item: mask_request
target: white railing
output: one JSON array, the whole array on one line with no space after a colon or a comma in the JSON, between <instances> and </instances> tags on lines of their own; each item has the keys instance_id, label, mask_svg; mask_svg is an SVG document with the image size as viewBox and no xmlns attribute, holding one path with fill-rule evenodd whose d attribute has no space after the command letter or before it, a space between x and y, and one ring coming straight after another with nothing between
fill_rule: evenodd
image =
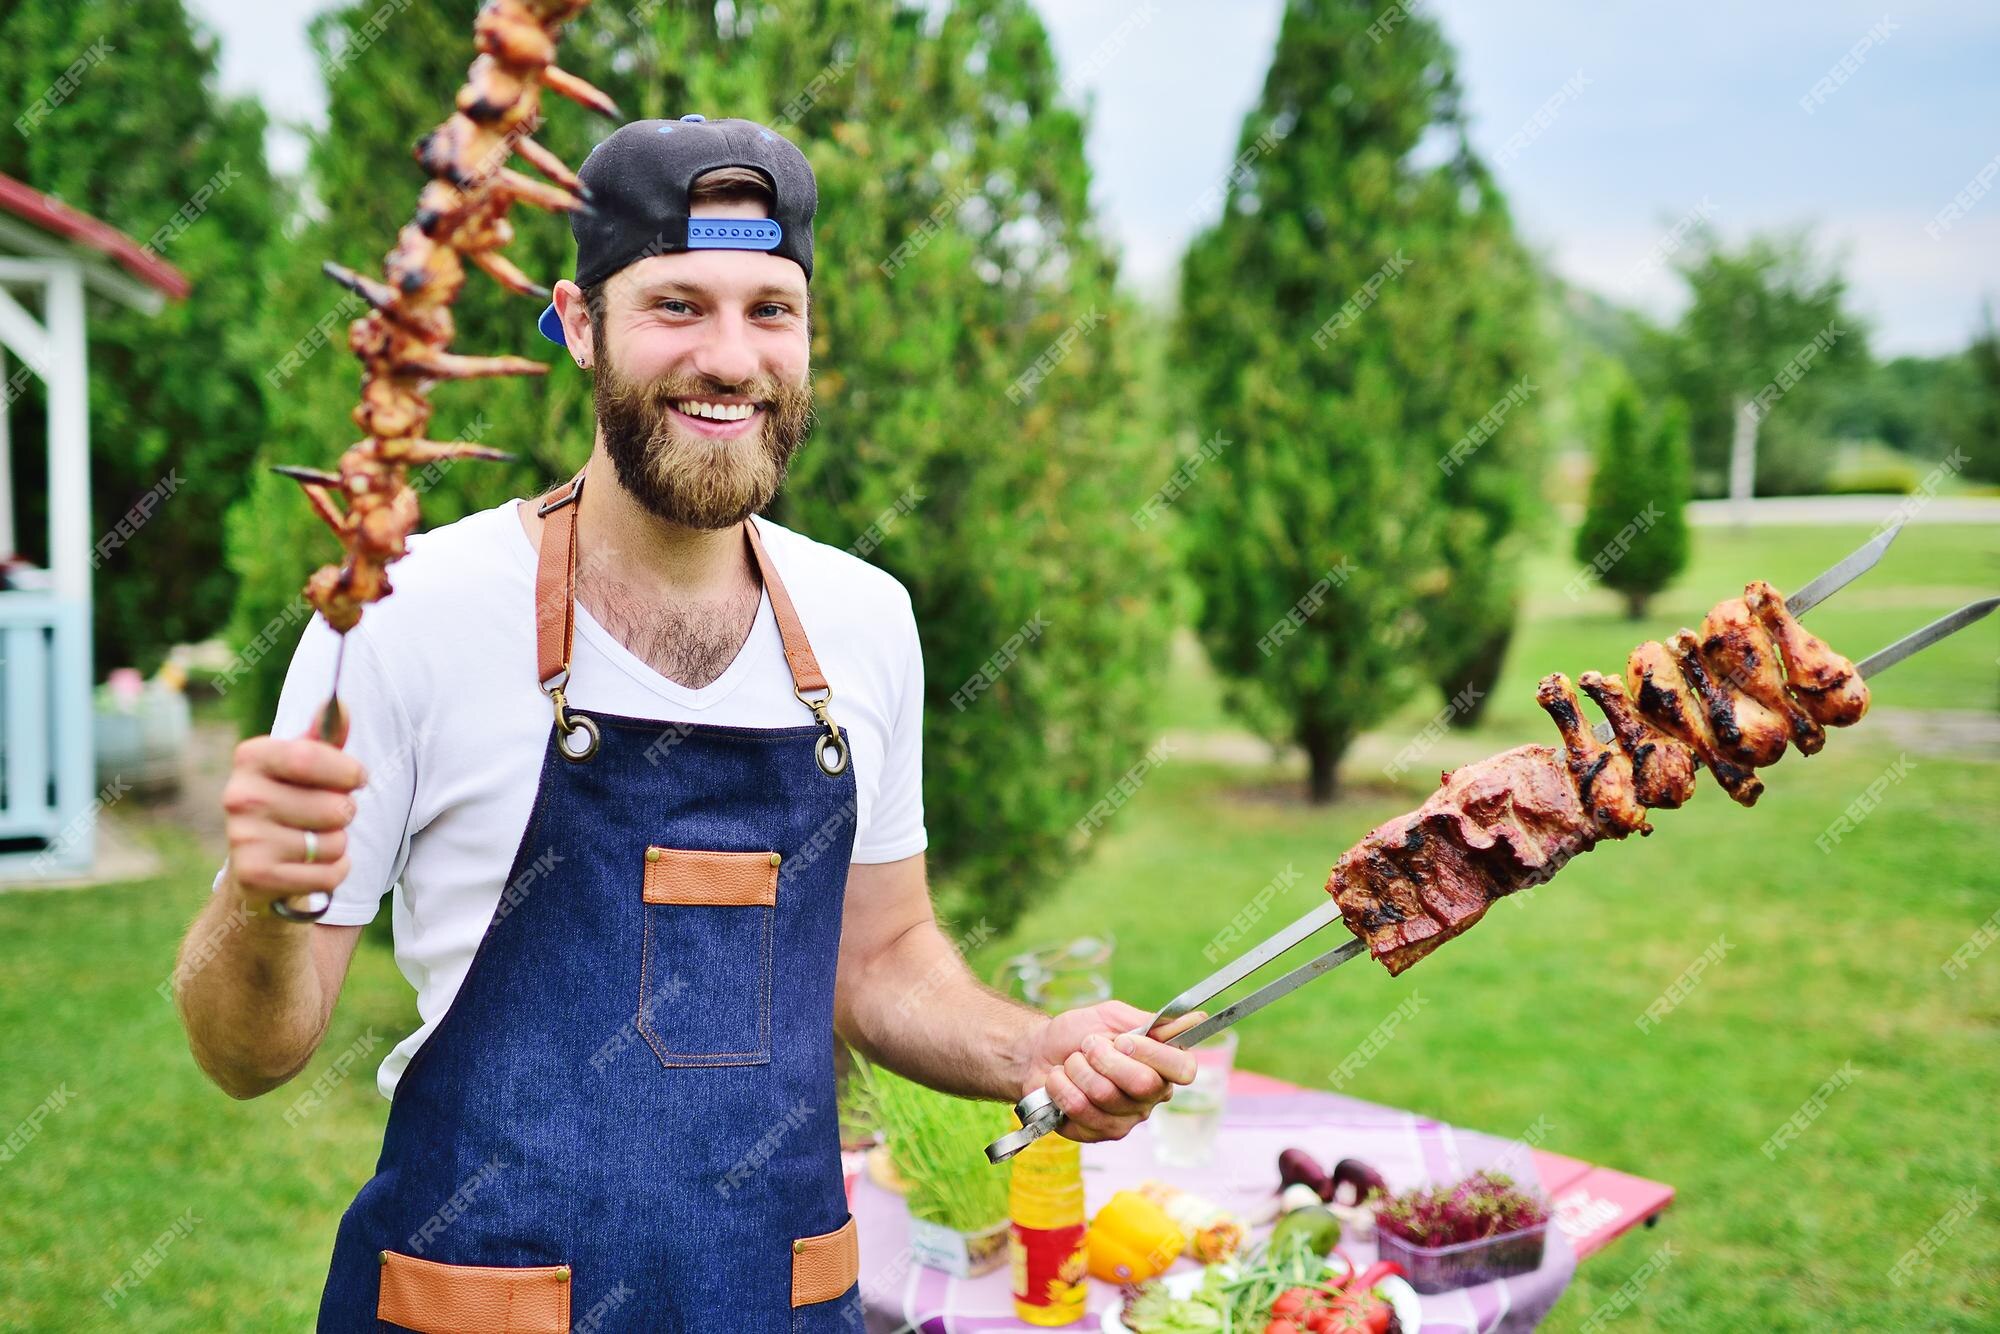
<instances>
[{"instance_id":1,"label":"white railing","mask_svg":"<svg viewBox=\"0 0 2000 1334\"><path fill-rule=\"evenodd\" d=\"M87 872L94 854L96 803L92 788L94 763L90 694L91 669L87 604L43 592L0 591L0 879L42 878Z\"/></svg>"}]
</instances>

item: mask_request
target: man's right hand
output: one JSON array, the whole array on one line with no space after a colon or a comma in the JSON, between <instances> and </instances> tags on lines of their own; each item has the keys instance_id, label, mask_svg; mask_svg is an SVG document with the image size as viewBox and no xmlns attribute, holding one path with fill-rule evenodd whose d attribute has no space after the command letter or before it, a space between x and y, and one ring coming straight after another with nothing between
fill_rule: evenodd
<instances>
[{"instance_id":1,"label":"man's right hand","mask_svg":"<svg viewBox=\"0 0 2000 1334\"><path fill-rule=\"evenodd\" d=\"M353 793L366 782L361 763L345 751L313 737L283 739L261 735L239 743L222 797L228 846L228 879L256 909L265 910L271 900L336 889L349 873L346 829L357 811ZM315 833L316 858L308 863L306 830Z\"/></svg>"}]
</instances>

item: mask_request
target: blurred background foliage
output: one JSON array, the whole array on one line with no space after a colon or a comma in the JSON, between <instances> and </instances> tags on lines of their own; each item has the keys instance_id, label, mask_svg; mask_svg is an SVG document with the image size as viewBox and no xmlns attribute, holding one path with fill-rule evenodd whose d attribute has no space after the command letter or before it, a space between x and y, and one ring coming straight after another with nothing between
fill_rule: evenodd
<instances>
[{"instance_id":1,"label":"blurred background foliage","mask_svg":"<svg viewBox=\"0 0 2000 1334\"><path fill-rule=\"evenodd\" d=\"M1663 325L1556 278L1520 238L1496 178L1468 144L1453 51L1432 20L1413 12L1386 44L1366 37L1376 7L1356 0L1293 0L1214 222L1190 244L1178 290L1151 307L1118 285L1118 257L1092 213L1083 110L1064 89L1041 21L1026 0L808 0L779 4L646 0L592 6L565 37L565 62L639 116L742 115L782 127L813 159L821 189L813 342L818 425L771 517L884 566L911 589L923 637L928 688L926 798L934 871L947 915L1010 923L1089 849L1077 823L1185 719L1158 703L1171 632L1192 625L1214 667L1219 706L1269 741L1304 748L1310 799L1331 799L1342 753L1405 701L1431 700L1452 727L1478 720L1523 610L1521 566L1552 518L1598 496L1601 524L1632 496L1720 493L1744 402L1827 327L1840 333L1755 423L1757 493L1910 492L1963 450L1958 486L2000 481L2000 339L1992 322L1959 354L1875 360L1840 269L1804 232L1727 240L1701 231L1672 261L1688 292L1684 315ZM264 728L303 615L299 582L336 547L271 463L329 464L348 443L357 372L343 340L356 303L319 273L324 259L375 272L423 181L410 153L463 79L474 0L399 8L381 41L370 2L331 6L310 29L330 98L298 181L274 179L263 158L264 112L216 93L216 47L177 0L17 0L0 13L0 100L29 104L98 33L113 33L110 56L35 134L0 135L0 170L147 239L219 171L230 183L164 251L197 290L159 316L93 311L93 482L100 531L171 473L182 479L161 522L108 558L97 584L97 666L154 668L171 644L221 636L232 648L271 643L230 694L243 726ZM442 388L433 433L511 448L517 463L451 468L425 495L425 523L438 525L566 477L589 448L588 380L532 330L536 309L474 273L457 308L461 352L524 352L551 362L548 377ZM569 273L573 250L563 220L519 209L513 259L545 282ZM573 163L612 126L554 98L541 139ZM1672 576L1678 519L1619 574L1639 601ZM977 700L953 699L1011 633L1046 626ZM17 447L24 550L38 541L43 460ZM12 409L17 441L40 436L36 385ZM1685 421L1684 459L1666 439Z\"/></svg>"}]
</instances>

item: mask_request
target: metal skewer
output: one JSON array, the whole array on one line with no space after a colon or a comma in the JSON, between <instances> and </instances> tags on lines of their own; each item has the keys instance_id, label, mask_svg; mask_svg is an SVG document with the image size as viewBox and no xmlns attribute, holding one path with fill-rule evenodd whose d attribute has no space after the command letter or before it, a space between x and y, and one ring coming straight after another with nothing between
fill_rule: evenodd
<instances>
[{"instance_id":1,"label":"metal skewer","mask_svg":"<svg viewBox=\"0 0 2000 1334\"><path fill-rule=\"evenodd\" d=\"M318 738L338 747L344 747L348 732L347 714L338 697L338 688L348 638L343 632L339 639L333 676L327 699L319 711L314 730ZM330 892L321 890L274 900L270 903L272 913L285 920L308 923L318 921L331 908L332 896Z\"/></svg>"},{"instance_id":2,"label":"metal skewer","mask_svg":"<svg viewBox=\"0 0 2000 1334\"><path fill-rule=\"evenodd\" d=\"M1161 1024L1188 1013L1316 933L1344 920L1338 904L1329 899L1167 1002L1144 1023L1128 1031L1135 1036L1149 1034ZM1340 944L1285 973L1163 1042L1181 1050L1202 1042L1311 981L1366 953L1366 940L1350 935ZM1856 664L1856 672L1866 680L1999 609L2000 596L1973 602L1908 635ZM1788 612L1799 617L1873 567L1902 530L1900 520L1784 600ZM1037 1139L1060 1128L1068 1119L1043 1087L1027 1095L1014 1105L1023 1127L997 1139L985 1148L990 1163L1007 1161ZM1610 725L1601 722L1592 730L1602 743L1614 740Z\"/></svg>"}]
</instances>

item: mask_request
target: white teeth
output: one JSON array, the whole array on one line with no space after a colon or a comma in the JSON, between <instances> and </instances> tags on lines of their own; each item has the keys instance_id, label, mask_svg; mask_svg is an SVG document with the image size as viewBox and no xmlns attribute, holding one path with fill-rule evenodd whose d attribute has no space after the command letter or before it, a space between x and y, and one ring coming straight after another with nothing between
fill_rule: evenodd
<instances>
[{"instance_id":1,"label":"white teeth","mask_svg":"<svg viewBox=\"0 0 2000 1334\"><path fill-rule=\"evenodd\" d=\"M689 415L720 421L737 421L749 418L757 410L754 404L724 404L693 400L684 400L675 404L679 410Z\"/></svg>"}]
</instances>

